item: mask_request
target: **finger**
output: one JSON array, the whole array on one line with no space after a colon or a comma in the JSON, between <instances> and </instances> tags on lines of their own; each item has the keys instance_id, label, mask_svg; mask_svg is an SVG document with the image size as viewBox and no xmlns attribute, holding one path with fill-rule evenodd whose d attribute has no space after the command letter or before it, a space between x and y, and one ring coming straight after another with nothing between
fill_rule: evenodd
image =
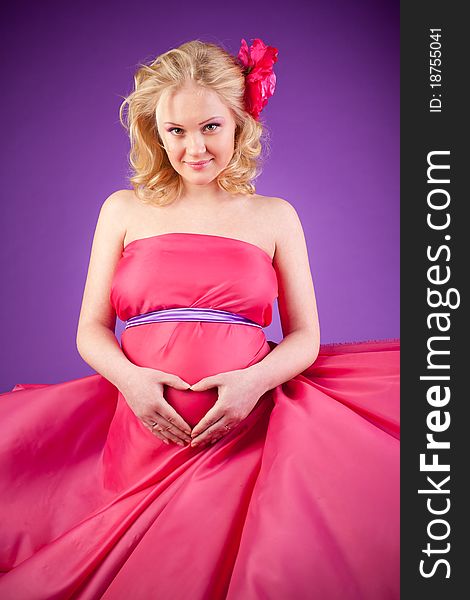
<instances>
[{"instance_id":1,"label":"finger","mask_svg":"<svg viewBox=\"0 0 470 600\"><path fill-rule=\"evenodd\" d=\"M167 445L173 444L175 442L173 442L162 433L159 434L153 430L152 429L154 436L158 439L159 439Z\"/></svg>"},{"instance_id":2,"label":"finger","mask_svg":"<svg viewBox=\"0 0 470 600\"><path fill-rule=\"evenodd\" d=\"M173 407L163 398L164 404L158 408L158 414L162 416L169 423L175 428L180 430L182 434L191 435L191 428L189 425Z\"/></svg>"},{"instance_id":3,"label":"finger","mask_svg":"<svg viewBox=\"0 0 470 600\"><path fill-rule=\"evenodd\" d=\"M225 410L220 407L221 406L214 405L205 415L195 426L192 430L190 436L194 438L225 416Z\"/></svg>"},{"instance_id":4,"label":"finger","mask_svg":"<svg viewBox=\"0 0 470 600\"><path fill-rule=\"evenodd\" d=\"M220 439L227 434L232 427L227 420L222 419L216 423L209 428L200 435L193 439L191 443L191 447L202 446L206 446L214 443Z\"/></svg>"},{"instance_id":5,"label":"finger","mask_svg":"<svg viewBox=\"0 0 470 600\"><path fill-rule=\"evenodd\" d=\"M162 424L157 422L156 424L151 426L151 430L154 435L165 441L167 440L175 443L181 446L186 446L189 442L184 440L174 434Z\"/></svg>"},{"instance_id":6,"label":"finger","mask_svg":"<svg viewBox=\"0 0 470 600\"><path fill-rule=\"evenodd\" d=\"M166 385L168 385L176 389L187 390L192 386L187 382L183 380L183 379L176 375L170 374L165 374L160 378L160 382Z\"/></svg>"},{"instance_id":7,"label":"finger","mask_svg":"<svg viewBox=\"0 0 470 600\"><path fill-rule=\"evenodd\" d=\"M157 430L156 426L155 428L154 428L151 423L143 422L144 426L156 437L158 438L166 444L169 445L170 441L163 433L161 430Z\"/></svg>"},{"instance_id":8,"label":"finger","mask_svg":"<svg viewBox=\"0 0 470 600\"><path fill-rule=\"evenodd\" d=\"M191 390L194 391L204 391L211 388L216 387L218 385L216 377L212 376L210 376L202 379L195 383L191 385Z\"/></svg>"},{"instance_id":9,"label":"finger","mask_svg":"<svg viewBox=\"0 0 470 600\"><path fill-rule=\"evenodd\" d=\"M166 419L159 413L155 413L155 414L152 418L151 425L153 430L163 431L168 437L174 441L190 442L191 440L190 435L182 431Z\"/></svg>"}]
</instances>

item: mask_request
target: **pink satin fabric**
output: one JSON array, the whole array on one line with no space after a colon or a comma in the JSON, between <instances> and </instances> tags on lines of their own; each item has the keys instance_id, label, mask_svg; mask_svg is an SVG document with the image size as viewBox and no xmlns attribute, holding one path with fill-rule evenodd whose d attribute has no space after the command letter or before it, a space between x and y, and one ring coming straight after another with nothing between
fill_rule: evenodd
<instances>
[{"instance_id":1,"label":"pink satin fabric","mask_svg":"<svg viewBox=\"0 0 470 600\"><path fill-rule=\"evenodd\" d=\"M398 599L399 591L399 341L395 340L323 345L318 359L303 373L263 395L248 417L212 446L201 449L164 444L141 424L116 388L99 374L51 385L18 385L0 398L1 540L0 563L0 599L5 600L129 600L164 599L179 600ZM276 274L268 254L253 244L222 236L178 233L153 236L130 243L124 250L113 279L111 300L121 321L152 310L189 306L221 309L241 314L266 327L272 320L272 304L278 292ZM191 383L211 374L247 367L261 360L275 347L260 328L236 324L197 322L163 322L131 327L122 334L122 350L133 363L174 373ZM203 392L180 391L167 387L165 397L191 426L196 424L216 400L216 388Z\"/></svg>"}]
</instances>

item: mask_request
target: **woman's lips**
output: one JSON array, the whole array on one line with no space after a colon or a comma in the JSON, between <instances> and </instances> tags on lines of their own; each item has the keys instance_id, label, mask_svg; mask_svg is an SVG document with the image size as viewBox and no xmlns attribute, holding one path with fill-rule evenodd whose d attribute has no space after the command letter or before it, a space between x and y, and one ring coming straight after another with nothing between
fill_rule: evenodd
<instances>
[{"instance_id":1,"label":"woman's lips","mask_svg":"<svg viewBox=\"0 0 470 600\"><path fill-rule=\"evenodd\" d=\"M200 170L204 168L208 165L209 165L212 159L207 160L209 161L205 161L196 163L186 162L187 165L196 170Z\"/></svg>"}]
</instances>

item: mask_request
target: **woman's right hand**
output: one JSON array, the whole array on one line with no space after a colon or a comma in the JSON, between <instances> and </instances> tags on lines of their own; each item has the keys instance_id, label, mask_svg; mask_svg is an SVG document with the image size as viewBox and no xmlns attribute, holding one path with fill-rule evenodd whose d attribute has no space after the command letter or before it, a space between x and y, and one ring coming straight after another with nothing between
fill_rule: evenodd
<instances>
[{"instance_id":1,"label":"woman's right hand","mask_svg":"<svg viewBox=\"0 0 470 600\"><path fill-rule=\"evenodd\" d=\"M184 446L191 441L191 428L178 413L163 397L164 384L180 390L186 390L190 388L190 384L186 382L176 375L150 368L136 366L135 370L121 391L133 412L146 428L168 445L170 441Z\"/></svg>"}]
</instances>

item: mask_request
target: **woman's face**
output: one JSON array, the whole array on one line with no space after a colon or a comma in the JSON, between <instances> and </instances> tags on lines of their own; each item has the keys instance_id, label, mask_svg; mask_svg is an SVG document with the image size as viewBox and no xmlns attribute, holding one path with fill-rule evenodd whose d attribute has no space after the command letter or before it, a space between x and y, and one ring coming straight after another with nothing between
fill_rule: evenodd
<instances>
[{"instance_id":1,"label":"woman's face","mask_svg":"<svg viewBox=\"0 0 470 600\"><path fill-rule=\"evenodd\" d=\"M236 123L231 112L222 102L216 93L191 84L179 91L162 97L156 110L157 128L171 164L186 182L198 185L210 183L227 167L234 153ZM204 162L202 166L192 166L191 163Z\"/></svg>"}]
</instances>

